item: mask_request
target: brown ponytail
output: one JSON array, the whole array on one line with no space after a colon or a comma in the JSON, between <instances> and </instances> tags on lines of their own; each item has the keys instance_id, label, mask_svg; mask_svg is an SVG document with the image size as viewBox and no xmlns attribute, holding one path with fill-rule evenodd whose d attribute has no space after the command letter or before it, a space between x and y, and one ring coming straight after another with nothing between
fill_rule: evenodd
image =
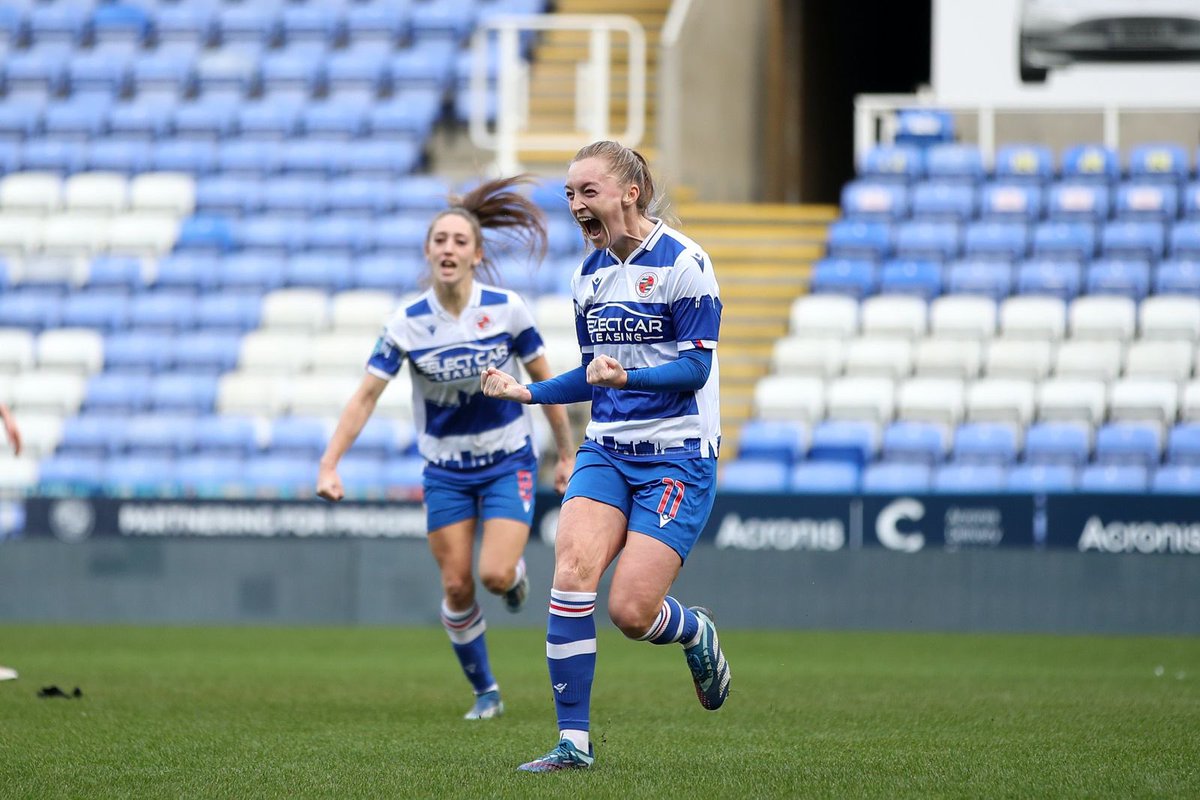
<instances>
[{"instance_id":1,"label":"brown ponytail","mask_svg":"<svg viewBox=\"0 0 1200 800\"><path fill-rule=\"evenodd\" d=\"M476 269L490 280L496 278L496 266L484 245L483 229L499 230L513 245L528 247L535 263L543 260L547 249L547 227L542 210L527 197L516 190L517 186L535 183L531 175L521 175L513 177L486 181L460 197L450 197L450 207L437 214L431 222L426 237L427 242L437 221L448 214L460 215L470 223L483 257Z\"/></svg>"}]
</instances>

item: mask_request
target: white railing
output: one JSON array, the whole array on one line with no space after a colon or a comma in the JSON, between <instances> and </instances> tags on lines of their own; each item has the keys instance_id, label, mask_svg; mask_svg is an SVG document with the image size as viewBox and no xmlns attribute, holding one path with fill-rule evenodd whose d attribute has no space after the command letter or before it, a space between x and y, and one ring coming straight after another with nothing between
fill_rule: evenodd
<instances>
[{"instance_id":1,"label":"white railing","mask_svg":"<svg viewBox=\"0 0 1200 800\"><path fill-rule=\"evenodd\" d=\"M547 14L502 16L484 21L472 36L473 56L470 89L469 135L475 146L496 151L495 168L499 174L513 174L521 170L519 151L525 148L572 150L596 140L616 138L631 148L640 142L645 129L646 45L644 29L633 17L619 15L587 15ZM521 58L520 35L551 30L583 31L589 34L576 70L575 124L569 129L534 132L529 130L530 66ZM609 129L613 34L628 36L627 120L625 130L615 133ZM489 128L487 100L487 61L494 36L497 56L497 103L494 127Z\"/></svg>"},{"instance_id":2,"label":"white railing","mask_svg":"<svg viewBox=\"0 0 1200 800\"><path fill-rule=\"evenodd\" d=\"M664 23L660 37L658 72L658 169L668 185L678 181L680 173L678 161L682 145L681 116L681 105L683 73L679 43L693 5L692 0L673 0Z\"/></svg>"},{"instance_id":3,"label":"white railing","mask_svg":"<svg viewBox=\"0 0 1200 800\"><path fill-rule=\"evenodd\" d=\"M895 115L898 110L910 108L928 108L975 116L978 124L978 144L986 165L991 167L996 147L996 117L1002 115L1049 114L1072 115L1083 114L1102 117L1102 143L1114 149L1121 148L1120 131L1123 117L1142 114L1196 114L1198 109L1194 102L1173 104L1156 101L1145 105L1088 102L1072 103L1060 101L1028 101L1006 104L973 104L940 102L932 95L890 95L858 95L855 100L854 138L856 164L875 144L891 144L896 134Z\"/></svg>"}]
</instances>

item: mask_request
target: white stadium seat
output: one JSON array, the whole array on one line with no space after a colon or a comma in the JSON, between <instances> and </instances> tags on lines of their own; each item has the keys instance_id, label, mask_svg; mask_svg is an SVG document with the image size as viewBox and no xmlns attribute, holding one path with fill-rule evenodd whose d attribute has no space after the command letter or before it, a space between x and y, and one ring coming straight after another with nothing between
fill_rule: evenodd
<instances>
[{"instance_id":1,"label":"white stadium seat","mask_svg":"<svg viewBox=\"0 0 1200 800\"><path fill-rule=\"evenodd\" d=\"M547 359L552 373L556 376L581 366L582 358L580 347L576 336L572 334L568 336L560 334L544 337L545 349L544 355Z\"/></svg>"},{"instance_id":2,"label":"white stadium seat","mask_svg":"<svg viewBox=\"0 0 1200 800\"><path fill-rule=\"evenodd\" d=\"M1122 343L1116 339L1084 340L1065 340L1059 347L1055 359L1054 374L1060 377L1095 379L1109 381L1115 379L1120 372L1122 360Z\"/></svg>"},{"instance_id":3,"label":"white stadium seat","mask_svg":"<svg viewBox=\"0 0 1200 800\"><path fill-rule=\"evenodd\" d=\"M1041 339L1055 341L1063 337L1066 327L1066 303L1057 297L1038 295L1024 295L1007 298L1000 306L1000 331L1002 335L1012 338Z\"/></svg>"},{"instance_id":4,"label":"white stadium seat","mask_svg":"<svg viewBox=\"0 0 1200 800\"><path fill-rule=\"evenodd\" d=\"M311 362L311 337L303 333L256 330L246 334L242 339L238 362L239 368L252 373L277 373L293 375L307 370Z\"/></svg>"},{"instance_id":5,"label":"white stadium seat","mask_svg":"<svg viewBox=\"0 0 1200 800\"><path fill-rule=\"evenodd\" d=\"M754 397L755 415L761 419L774 420L798 420L812 423L823 417L825 412L825 382L818 378L808 376L770 375L759 380L755 388Z\"/></svg>"},{"instance_id":6,"label":"white stadium seat","mask_svg":"<svg viewBox=\"0 0 1200 800\"><path fill-rule=\"evenodd\" d=\"M184 173L162 172L142 173L130 182L130 205L134 210L165 213L180 217L191 214L195 208L195 182L191 175Z\"/></svg>"},{"instance_id":7,"label":"white stadium seat","mask_svg":"<svg viewBox=\"0 0 1200 800\"><path fill-rule=\"evenodd\" d=\"M67 253L29 255L18 263L14 265L17 282L54 283L80 285L85 281L89 270L89 261L82 253Z\"/></svg>"},{"instance_id":8,"label":"white stadium seat","mask_svg":"<svg viewBox=\"0 0 1200 800\"><path fill-rule=\"evenodd\" d=\"M1141 337L1151 339L1189 339L1194 341L1200 338L1200 298L1177 295L1156 295L1144 299L1140 305L1139 310Z\"/></svg>"},{"instance_id":9,"label":"white stadium seat","mask_svg":"<svg viewBox=\"0 0 1200 800\"><path fill-rule=\"evenodd\" d=\"M810 337L849 337L857 332L859 325L859 304L855 299L846 296L822 294L803 296L793 302L790 313L790 334Z\"/></svg>"},{"instance_id":10,"label":"white stadium seat","mask_svg":"<svg viewBox=\"0 0 1200 800\"><path fill-rule=\"evenodd\" d=\"M72 415L78 411L84 395L86 378L83 374L59 370L32 370L20 373L13 380L12 401L15 407L23 413L33 411L63 416Z\"/></svg>"},{"instance_id":11,"label":"white stadium seat","mask_svg":"<svg viewBox=\"0 0 1200 800\"><path fill-rule=\"evenodd\" d=\"M169 252L174 246L178 238L180 223L175 217L139 213L120 215L114 218L109 232L109 251L115 254L130 255L149 255L158 256Z\"/></svg>"},{"instance_id":12,"label":"white stadium seat","mask_svg":"<svg viewBox=\"0 0 1200 800\"><path fill-rule=\"evenodd\" d=\"M974 295L944 295L933 300L929 308L930 333L936 336L946 338L989 339L995 334L997 323L997 305L991 298Z\"/></svg>"},{"instance_id":13,"label":"white stadium seat","mask_svg":"<svg viewBox=\"0 0 1200 800\"><path fill-rule=\"evenodd\" d=\"M85 172L76 174L67 179L63 187L64 208L76 213L115 214L127 208L129 198L129 185L124 175L113 172Z\"/></svg>"},{"instance_id":14,"label":"white stadium seat","mask_svg":"<svg viewBox=\"0 0 1200 800\"><path fill-rule=\"evenodd\" d=\"M912 372L913 348L909 340L901 338L887 338L876 336L850 340L847 344L845 355L845 374L856 376L873 375L896 379L906 376Z\"/></svg>"},{"instance_id":15,"label":"white stadium seat","mask_svg":"<svg viewBox=\"0 0 1200 800\"><path fill-rule=\"evenodd\" d=\"M1012 378L990 377L973 382L967 389L966 405L967 419L974 422L1009 422L1024 426L1028 425L1033 416L1035 393L1035 384L1031 381Z\"/></svg>"},{"instance_id":16,"label":"white stadium seat","mask_svg":"<svg viewBox=\"0 0 1200 800\"><path fill-rule=\"evenodd\" d=\"M397 307L396 297L392 293L378 290L350 290L334 294L330 306L330 323L336 331L365 331L378 335L387 320Z\"/></svg>"},{"instance_id":17,"label":"white stadium seat","mask_svg":"<svg viewBox=\"0 0 1200 800\"><path fill-rule=\"evenodd\" d=\"M402 420L411 420L413 416L413 404L411 375L408 368L403 368L391 382L380 398L376 408L376 413L385 417Z\"/></svg>"},{"instance_id":18,"label":"white stadium seat","mask_svg":"<svg viewBox=\"0 0 1200 800\"><path fill-rule=\"evenodd\" d=\"M0 373L12 373L31 368L35 361L34 356L35 350L33 333L23 328L0 328Z\"/></svg>"},{"instance_id":19,"label":"white stadium seat","mask_svg":"<svg viewBox=\"0 0 1200 800\"><path fill-rule=\"evenodd\" d=\"M103 365L104 351L103 336L95 330L83 328L62 328L47 330L40 335L37 342L37 358L40 367L44 369L58 369L88 374L98 372Z\"/></svg>"},{"instance_id":20,"label":"white stadium seat","mask_svg":"<svg viewBox=\"0 0 1200 800\"><path fill-rule=\"evenodd\" d=\"M1110 413L1113 420L1146 420L1159 422L1168 425L1175 423L1179 408L1179 386L1175 381L1130 378L1116 381L1111 385L1109 401Z\"/></svg>"},{"instance_id":21,"label":"white stadium seat","mask_svg":"<svg viewBox=\"0 0 1200 800\"><path fill-rule=\"evenodd\" d=\"M38 478L38 462L36 458L31 456L14 457L9 454L0 454L0 493L21 493L36 485Z\"/></svg>"},{"instance_id":22,"label":"white stadium seat","mask_svg":"<svg viewBox=\"0 0 1200 800\"><path fill-rule=\"evenodd\" d=\"M1014 378L1040 380L1049 374L1052 363L1053 345L1049 340L1000 338L994 340L988 345L984 371L991 378Z\"/></svg>"},{"instance_id":23,"label":"white stadium seat","mask_svg":"<svg viewBox=\"0 0 1200 800\"><path fill-rule=\"evenodd\" d=\"M826 393L826 403L829 417L833 419L862 419L883 423L891 420L894 416L896 399L895 384L891 379L880 377L847 377L837 378L829 384Z\"/></svg>"},{"instance_id":24,"label":"white stadium seat","mask_svg":"<svg viewBox=\"0 0 1200 800\"><path fill-rule=\"evenodd\" d=\"M311 373L293 377L290 389L290 402L286 408L290 413L299 416L322 416L337 417L360 383L358 378L340 373Z\"/></svg>"},{"instance_id":25,"label":"white stadium seat","mask_svg":"<svg viewBox=\"0 0 1200 800\"><path fill-rule=\"evenodd\" d=\"M45 223L42 217L4 213L0 215L0 254L9 255L22 255L40 249L43 241Z\"/></svg>"},{"instance_id":26,"label":"white stadium seat","mask_svg":"<svg viewBox=\"0 0 1200 800\"><path fill-rule=\"evenodd\" d=\"M60 214L47 217L42 234L42 249L49 254L76 254L88 255L104 251L109 245L111 234L112 222L110 218L91 214Z\"/></svg>"},{"instance_id":27,"label":"white stadium seat","mask_svg":"<svg viewBox=\"0 0 1200 800\"><path fill-rule=\"evenodd\" d=\"M9 212L41 215L55 212L61 208L63 191L61 178L55 173L45 172L20 172L11 174L0 180L0 206L4 211L6 217Z\"/></svg>"},{"instance_id":28,"label":"white stadium seat","mask_svg":"<svg viewBox=\"0 0 1200 800\"><path fill-rule=\"evenodd\" d=\"M1160 378L1179 382L1191 378L1196 349L1192 340L1170 339L1138 340L1130 346L1125 358L1125 377Z\"/></svg>"},{"instance_id":29,"label":"white stadium seat","mask_svg":"<svg viewBox=\"0 0 1200 800\"><path fill-rule=\"evenodd\" d=\"M1069 325L1071 336L1077 338L1114 339L1125 341L1133 337L1136 327L1136 305L1130 297L1111 295L1089 295L1077 298L1072 302L1069 311Z\"/></svg>"},{"instance_id":30,"label":"white stadium seat","mask_svg":"<svg viewBox=\"0 0 1200 800\"><path fill-rule=\"evenodd\" d=\"M904 420L936 422L950 426L956 425L962 420L965 413L965 390L963 381L949 378L913 378L900 385L897 395L897 417Z\"/></svg>"},{"instance_id":31,"label":"white stadium seat","mask_svg":"<svg viewBox=\"0 0 1200 800\"><path fill-rule=\"evenodd\" d=\"M1194 380L1184 385L1181 395L1179 414L1182 421L1193 422L1200 421L1200 380Z\"/></svg>"},{"instance_id":32,"label":"white stadium seat","mask_svg":"<svg viewBox=\"0 0 1200 800\"><path fill-rule=\"evenodd\" d=\"M261 324L262 328L274 331L292 331L313 332L325 329L328 325L329 303L328 295L323 290L303 288L290 288L271 291L263 299Z\"/></svg>"},{"instance_id":33,"label":"white stadium seat","mask_svg":"<svg viewBox=\"0 0 1200 800\"><path fill-rule=\"evenodd\" d=\"M1107 397L1106 384L1099 380L1053 378L1042 382L1037 390L1038 420L1043 421L1076 421L1085 422L1094 426L1100 424L1105 419L1107 410Z\"/></svg>"},{"instance_id":34,"label":"white stadium seat","mask_svg":"<svg viewBox=\"0 0 1200 800\"><path fill-rule=\"evenodd\" d=\"M912 339L924 335L927 328L928 312L926 303L922 298L911 295L875 295L863 301L861 309L861 330L864 335L893 336Z\"/></svg>"},{"instance_id":35,"label":"white stadium seat","mask_svg":"<svg viewBox=\"0 0 1200 800\"><path fill-rule=\"evenodd\" d=\"M533 304L532 311L536 326L544 337L551 331L575 336L576 330L575 323L574 302L571 296L560 294L549 294L538 297Z\"/></svg>"},{"instance_id":36,"label":"white stadium seat","mask_svg":"<svg viewBox=\"0 0 1200 800\"><path fill-rule=\"evenodd\" d=\"M54 452L62 438L63 418L57 414L35 413L22 414L19 422L24 454L36 459L50 455ZM0 433L0 443L4 436Z\"/></svg>"},{"instance_id":37,"label":"white stadium seat","mask_svg":"<svg viewBox=\"0 0 1200 800\"><path fill-rule=\"evenodd\" d=\"M363 374L375 340L371 335L364 332L355 333L331 332L319 334L313 337L311 345L312 356L311 365L314 372L321 372L360 376Z\"/></svg>"},{"instance_id":38,"label":"white stadium seat","mask_svg":"<svg viewBox=\"0 0 1200 800\"><path fill-rule=\"evenodd\" d=\"M231 415L260 415L272 417L279 415L286 406L289 398L288 379L275 375L246 372L229 372L219 378L216 402L216 408L219 413Z\"/></svg>"},{"instance_id":39,"label":"white stadium seat","mask_svg":"<svg viewBox=\"0 0 1200 800\"><path fill-rule=\"evenodd\" d=\"M975 339L941 338L930 338L917 341L913 359L915 374L922 377L950 377L962 379L976 378L981 370L983 348L981 342Z\"/></svg>"},{"instance_id":40,"label":"white stadium seat","mask_svg":"<svg viewBox=\"0 0 1200 800\"><path fill-rule=\"evenodd\" d=\"M776 374L787 376L808 375L826 378L836 376L842 372L844 361L845 346L843 340L834 338L810 338L793 336L778 339L773 347L772 368Z\"/></svg>"}]
</instances>

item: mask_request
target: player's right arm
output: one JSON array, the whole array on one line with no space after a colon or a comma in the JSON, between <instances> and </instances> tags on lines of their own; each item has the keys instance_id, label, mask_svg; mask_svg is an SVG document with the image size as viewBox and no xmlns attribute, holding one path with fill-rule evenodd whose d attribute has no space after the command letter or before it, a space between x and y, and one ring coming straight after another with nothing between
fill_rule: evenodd
<instances>
[{"instance_id":1,"label":"player's right arm","mask_svg":"<svg viewBox=\"0 0 1200 800\"><path fill-rule=\"evenodd\" d=\"M340 460L353 444L373 412L380 396L388 385L387 381L369 373L364 375L359 386L344 408L335 430L319 463L317 495L331 501L340 501L344 495L344 490L336 469Z\"/></svg>"}]
</instances>

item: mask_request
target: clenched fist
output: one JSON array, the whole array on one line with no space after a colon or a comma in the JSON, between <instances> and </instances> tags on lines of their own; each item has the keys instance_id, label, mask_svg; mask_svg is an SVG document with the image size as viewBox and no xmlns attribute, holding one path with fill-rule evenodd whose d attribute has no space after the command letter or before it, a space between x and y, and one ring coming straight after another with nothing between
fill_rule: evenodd
<instances>
[{"instance_id":1,"label":"clenched fist","mask_svg":"<svg viewBox=\"0 0 1200 800\"><path fill-rule=\"evenodd\" d=\"M526 386L518 382L514 377L494 367L490 367L481 375L481 384L483 392L487 397L514 401L522 403L530 403L532 399L531 393Z\"/></svg>"},{"instance_id":2,"label":"clenched fist","mask_svg":"<svg viewBox=\"0 0 1200 800\"><path fill-rule=\"evenodd\" d=\"M603 355L597 355L589 363L586 370L587 383L591 385L619 389L625 388L628 378L628 374L618 361L609 356Z\"/></svg>"}]
</instances>

